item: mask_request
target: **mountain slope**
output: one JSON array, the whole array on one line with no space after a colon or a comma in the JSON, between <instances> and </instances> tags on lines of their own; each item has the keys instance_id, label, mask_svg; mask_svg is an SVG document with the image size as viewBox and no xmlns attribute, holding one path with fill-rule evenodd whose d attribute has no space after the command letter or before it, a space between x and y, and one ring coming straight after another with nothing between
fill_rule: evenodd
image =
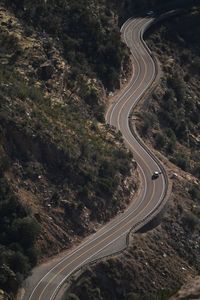
<instances>
[{"instance_id":1,"label":"mountain slope","mask_svg":"<svg viewBox=\"0 0 200 300\"><path fill-rule=\"evenodd\" d=\"M3 250L0 254L1 267L0 286L10 293L15 292L23 279L37 261L56 253L78 241L84 236L94 231L100 224L105 222L126 206L130 199L130 193L135 191L137 182L136 167L131 154L125 149L120 134L105 124L103 115L108 88L113 89L120 84L121 68L127 52L120 40L120 35L112 15L108 18L105 13L105 8L100 1L74 3L64 6L68 2L40 1L5 1L0 8L0 60L1 64L0 69L0 135L1 179L2 185L0 207L2 233L0 237L0 246ZM93 46L103 48L100 55L90 61L92 49L86 41L93 31ZM108 61L107 57L113 46L117 57L113 56L113 61ZM81 33L77 31L75 16L82 25ZM31 241L24 246L23 240L19 239L19 234ZM90 4L98 8L89 15ZM66 21L73 25L74 31L70 30ZM25 232L29 228L30 236ZM100 69L104 67L105 75ZM74 48L75 54L71 53Z\"/></svg>"},{"instance_id":2,"label":"mountain slope","mask_svg":"<svg viewBox=\"0 0 200 300\"><path fill-rule=\"evenodd\" d=\"M167 299L184 283L191 277L199 273L200 257L199 239L200 225L199 215L200 207L200 199L199 180L194 175L199 176L197 170L199 159L198 153L199 149L196 137L199 132L199 88L198 83L200 74L194 70L194 65L198 68L197 64L199 49L198 33L199 29L199 8L189 13L172 19L156 26L148 37L150 46L157 52L162 63L163 73L161 83L156 89L152 98L145 102L144 111L137 113L137 124L139 132L151 148L156 147L155 153L163 160L173 183L173 190L163 218L158 217L156 224L160 222L159 226L149 232L142 234L132 235L129 248L122 254L104 260L85 270L82 275L72 281L72 284L66 293L65 299L110 299ZM190 153L190 157L187 156L188 164L188 171L193 171L193 175L179 168L184 166L174 159L176 153L182 149ZM188 125L189 132L185 136L185 131L179 127L173 127L169 120L170 113L173 122L181 125L181 120ZM167 160L165 156L178 165L173 164ZM162 137L165 132L164 143ZM191 42L191 29L193 33ZM163 154L158 153L159 149ZM181 76L181 85L179 78Z\"/></svg>"}]
</instances>

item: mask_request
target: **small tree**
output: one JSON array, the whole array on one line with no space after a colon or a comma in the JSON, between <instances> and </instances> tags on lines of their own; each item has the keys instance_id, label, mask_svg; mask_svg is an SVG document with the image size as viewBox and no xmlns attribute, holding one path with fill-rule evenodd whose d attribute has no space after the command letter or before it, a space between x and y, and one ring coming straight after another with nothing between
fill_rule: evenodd
<instances>
[{"instance_id":1,"label":"small tree","mask_svg":"<svg viewBox=\"0 0 200 300\"><path fill-rule=\"evenodd\" d=\"M162 133L157 133L155 137L156 146L158 149L162 149L165 145L166 143L166 139Z\"/></svg>"}]
</instances>

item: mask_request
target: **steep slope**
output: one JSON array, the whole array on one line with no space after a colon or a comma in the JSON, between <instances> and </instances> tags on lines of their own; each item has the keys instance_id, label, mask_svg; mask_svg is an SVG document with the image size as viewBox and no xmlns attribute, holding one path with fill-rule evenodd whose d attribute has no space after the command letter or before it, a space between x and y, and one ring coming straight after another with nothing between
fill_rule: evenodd
<instances>
[{"instance_id":1,"label":"steep slope","mask_svg":"<svg viewBox=\"0 0 200 300\"><path fill-rule=\"evenodd\" d=\"M199 214L200 208L200 193L198 176L199 150L198 142L199 126L199 74L194 67L198 67L199 39L194 37L199 35L199 10L195 9L191 13L172 19L164 24L156 26L149 37L149 45L158 53L163 65L163 77L152 98L144 103L144 111L137 114L137 122L138 130L150 147L157 147L164 155L155 150L156 154L160 157L168 168L169 174L173 183L173 189L169 203L159 226L148 233L140 234L131 236L130 247L123 253L106 260L86 269L84 273L74 280L64 299L167 299L184 283L191 277L199 273L200 260L200 242L199 238L200 226ZM193 175L182 170L185 166L175 159L178 151L187 151L188 169ZM161 143L163 132L167 134L164 138L165 143ZM181 127L182 123L188 126L186 131ZM169 157L177 166L168 161L165 156ZM172 126L172 121L176 122L176 126ZM188 34L192 31L193 35Z\"/></svg>"},{"instance_id":2,"label":"steep slope","mask_svg":"<svg viewBox=\"0 0 200 300\"><path fill-rule=\"evenodd\" d=\"M117 13L119 17L120 23L126 21L127 18L131 17L136 14L140 14L145 15L148 11L159 13L165 12L173 9L186 8L191 7L195 5L198 5L198 0L170 0L166 1L158 0L150 0L152 1L146 0L107 0L108 5Z\"/></svg>"},{"instance_id":3,"label":"steep slope","mask_svg":"<svg viewBox=\"0 0 200 300\"><path fill-rule=\"evenodd\" d=\"M0 88L0 124L1 192L0 205L1 225L0 246L2 250L0 254L1 269L0 287L9 292L15 292L23 279L37 261L38 256L40 260L50 255L54 254L78 241L84 236L94 231L96 227L108 220L128 204L131 193L135 191L137 182L136 167L131 155L125 148L120 135L104 123L103 113L106 103L106 93L120 84L121 68L127 52L120 40L120 35L111 12L108 18L105 12L106 9L100 1L86 1L70 3L63 1L48 1L45 5L45 1L5 1L0 8ZM113 50L114 46L116 55L112 56L113 60L107 61L108 53ZM101 53L94 58L96 47L101 47ZM77 32L76 23L81 24L82 32ZM91 41L85 42L92 33ZM68 27L72 25L73 31ZM23 241L26 236L27 242Z\"/></svg>"},{"instance_id":4,"label":"steep slope","mask_svg":"<svg viewBox=\"0 0 200 300\"><path fill-rule=\"evenodd\" d=\"M190 15L184 15L184 27L181 22L182 17L174 18L173 25L167 24L167 27L164 25L152 35L148 45L157 53L162 66L163 72L162 83L156 90L153 95L153 99L149 102L149 106L146 115L146 119L145 123L140 131L143 135L151 141L153 146L159 150L173 162L183 169L191 173L198 178L200 178L200 164L199 160L200 150L200 104L199 99L200 95L199 88L199 52L200 44L198 39L199 33L199 10L194 10Z\"/></svg>"},{"instance_id":5,"label":"steep slope","mask_svg":"<svg viewBox=\"0 0 200 300\"><path fill-rule=\"evenodd\" d=\"M188 179L187 174L183 174L174 180L173 191L170 201L161 224L155 229L147 233L141 234L136 234L131 237L130 246L124 253L113 257L99 263L93 267L87 268L85 272L76 280L72 284L66 295L65 299L73 299L73 293L81 300L88 299L166 299L192 276L195 276L199 271L199 257L200 252L199 247L199 237L200 223L195 212L199 210L199 204L192 200L189 194L185 192L188 187Z\"/></svg>"},{"instance_id":6,"label":"steep slope","mask_svg":"<svg viewBox=\"0 0 200 300\"><path fill-rule=\"evenodd\" d=\"M196 278L192 280L181 288L181 290L175 295L170 298L170 300L193 299L198 299L200 296L200 279L198 275Z\"/></svg>"}]
</instances>

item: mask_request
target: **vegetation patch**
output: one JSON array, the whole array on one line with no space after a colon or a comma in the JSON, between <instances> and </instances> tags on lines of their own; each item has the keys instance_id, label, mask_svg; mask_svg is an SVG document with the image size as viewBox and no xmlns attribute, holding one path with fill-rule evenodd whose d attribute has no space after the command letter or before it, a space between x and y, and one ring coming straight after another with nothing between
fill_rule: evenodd
<instances>
[{"instance_id":1,"label":"vegetation patch","mask_svg":"<svg viewBox=\"0 0 200 300\"><path fill-rule=\"evenodd\" d=\"M167 22L159 27L149 38L149 42L150 48L154 50L158 55L163 67L164 74L161 83L154 93L153 98L149 105L148 111L145 116L145 121L140 129L140 133L150 139L155 147L168 157L170 161L176 164L182 169L191 173L198 178L200 178L199 169L199 151L200 141L199 137L200 127L200 112L199 99L200 93L198 84L199 80L198 65L198 57L199 45L197 36L199 35L199 9L194 9L192 13L176 17L172 23ZM175 25L176 31L173 30ZM192 29L193 35L190 34Z\"/></svg>"},{"instance_id":2,"label":"vegetation patch","mask_svg":"<svg viewBox=\"0 0 200 300\"><path fill-rule=\"evenodd\" d=\"M0 287L9 293L15 293L25 277L29 274L31 269L36 263L38 254L34 244L35 240L39 233L40 227L36 220L26 208L22 206L19 200L12 190L8 181L4 174L4 167L1 165L0 188L0 217L1 221L0 246Z\"/></svg>"},{"instance_id":3,"label":"vegetation patch","mask_svg":"<svg viewBox=\"0 0 200 300\"><path fill-rule=\"evenodd\" d=\"M0 288L10 293L15 293L23 280L30 274L31 269L38 261L69 247L87 234L94 232L99 225L109 220L127 205L136 187L135 166L132 155L125 147L120 134L105 124L104 116L106 93L119 86L123 62L128 52L120 39L120 35L114 15L101 1L86 1L36 1L6 1L0 8L0 99L0 156L2 170L0 175L0 215L1 219L0 250Z\"/></svg>"},{"instance_id":4,"label":"vegetation patch","mask_svg":"<svg viewBox=\"0 0 200 300\"><path fill-rule=\"evenodd\" d=\"M142 121L138 126L141 135L154 147L160 151L183 170L191 172L194 176L182 171L175 166L169 165L174 169L169 170L173 179L173 190L161 224L155 229L143 235L133 234L129 248L120 255L106 259L85 270L72 284L66 293L65 299L168 299L189 278L199 273L199 231L200 227L199 182L198 166L199 162L199 146L198 142L199 130L199 75L192 62L198 67L198 61L199 45L197 36L199 35L199 9L195 8L192 12L177 17L160 26L156 26L156 32L149 34L149 43L151 48L158 53L163 66L164 72L160 86L156 89L147 111L140 114Z\"/></svg>"}]
</instances>

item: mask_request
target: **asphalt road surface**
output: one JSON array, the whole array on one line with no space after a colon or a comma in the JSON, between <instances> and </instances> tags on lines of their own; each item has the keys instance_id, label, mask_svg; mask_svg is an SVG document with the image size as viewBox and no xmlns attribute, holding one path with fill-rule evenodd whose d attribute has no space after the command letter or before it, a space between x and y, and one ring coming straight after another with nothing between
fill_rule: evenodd
<instances>
[{"instance_id":1,"label":"asphalt road surface","mask_svg":"<svg viewBox=\"0 0 200 300\"><path fill-rule=\"evenodd\" d=\"M122 37L130 49L132 54L133 66L133 75L127 87L122 90L120 95L110 107L106 115L107 122L120 130L127 146L133 152L134 158L137 162L140 174L142 184L137 199L131 202L127 209L95 233L86 239L79 245L48 262L34 269L32 275L25 281L24 286L25 292L23 296L23 300L47 300L60 299L59 290L67 278L76 270L85 264L98 258L119 250L125 247L127 234L132 230L136 232L151 217L157 213L156 209L159 207L165 195L167 187L167 180L161 165L153 156L132 134L129 127L129 117L131 110L137 103L146 90L150 87L155 78L155 65L148 48L143 41L143 32L152 22L154 18L139 18L135 19L130 19L122 26ZM154 171L162 171L162 174L156 180L152 180L152 175Z\"/></svg>"}]
</instances>

